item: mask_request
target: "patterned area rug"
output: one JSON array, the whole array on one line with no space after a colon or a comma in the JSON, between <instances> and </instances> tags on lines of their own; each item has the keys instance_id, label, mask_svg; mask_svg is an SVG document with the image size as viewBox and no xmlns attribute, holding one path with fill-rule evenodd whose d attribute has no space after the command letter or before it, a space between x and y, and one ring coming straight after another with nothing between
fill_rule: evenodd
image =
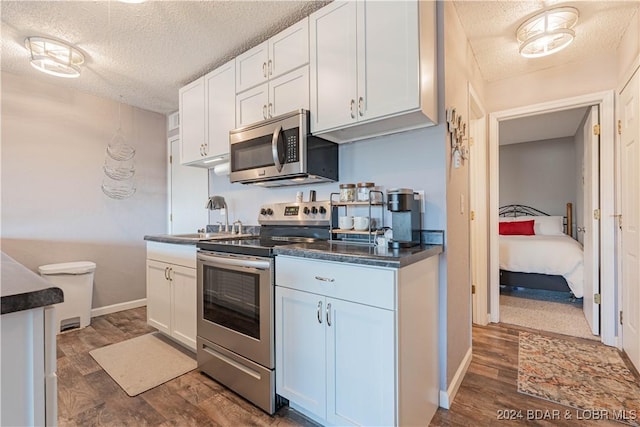
<instances>
[{"instance_id":1,"label":"patterned area rug","mask_svg":"<svg viewBox=\"0 0 640 427\"><path fill-rule=\"evenodd\" d=\"M636 426L640 425L640 382L628 368L615 348L598 345L586 344L524 332L519 334L518 377L518 392L555 402L575 409L568 413L574 419L595 419L594 416L604 419L613 420Z\"/></svg>"}]
</instances>

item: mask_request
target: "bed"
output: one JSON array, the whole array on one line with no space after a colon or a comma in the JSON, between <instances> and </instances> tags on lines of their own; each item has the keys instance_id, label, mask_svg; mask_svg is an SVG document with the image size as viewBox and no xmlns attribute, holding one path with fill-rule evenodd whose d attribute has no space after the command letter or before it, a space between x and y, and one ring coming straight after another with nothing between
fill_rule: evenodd
<instances>
[{"instance_id":1,"label":"bed","mask_svg":"<svg viewBox=\"0 0 640 427\"><path fill-rule=\"evenodd\" d=\"M572 223L572 205L568 203L566 216L553 216L532 207L521 205L508 205L500 208L500 234L499 238L500 256L500 285L569 292L577 298L583 297L583 254L582 245L571 237Z\"/></svg>"}]
</instances>

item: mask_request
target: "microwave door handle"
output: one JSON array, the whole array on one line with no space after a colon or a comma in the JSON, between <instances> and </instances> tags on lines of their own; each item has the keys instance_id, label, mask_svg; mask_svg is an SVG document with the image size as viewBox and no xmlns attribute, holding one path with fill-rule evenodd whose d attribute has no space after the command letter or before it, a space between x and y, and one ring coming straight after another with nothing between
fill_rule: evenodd
<instances>
[{"instance_id":1,"label":"microwave door handle","mask_svg":"<svg viewBox=\"0 0 640 427\"><path fill-rule=\"evenodd\" d=\"M272 154L275 166L278 172L281 172L283 167L279 160L278 145L278 141L282 130L282 126L278 126L274 131L272 141Z\"/></svg>"}]
</instances>

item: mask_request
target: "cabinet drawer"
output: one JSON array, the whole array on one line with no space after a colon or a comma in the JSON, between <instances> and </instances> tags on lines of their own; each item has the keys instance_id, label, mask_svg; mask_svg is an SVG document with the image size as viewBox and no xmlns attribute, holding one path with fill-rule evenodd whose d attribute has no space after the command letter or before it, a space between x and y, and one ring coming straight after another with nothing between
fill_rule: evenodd
<instances>
[{"instance_id":1,"label":"cabinet drawer","mask_svg":"<svg viewBox=\"0 0 640 427\"><path fill-rule=\"evenodd\" d=\"M157 242L147 241L147 259L155 260L192 268L196 268L196 253L197 249L195 245L174 244Z\"/></svg>"},{"instance_id":2,"label":"cabinet drawer","mask_svg":"<svg viewBox=\"0 0 640 427\"><path fill-rule=\"evenodd\" d=\"M276 273L276 285L293 289L304 291L392 310L395 310L395 299L396 269L368 267L345 263L315 260L284 256L277 256L275 265Z\"/></svg>"}]
</instances>

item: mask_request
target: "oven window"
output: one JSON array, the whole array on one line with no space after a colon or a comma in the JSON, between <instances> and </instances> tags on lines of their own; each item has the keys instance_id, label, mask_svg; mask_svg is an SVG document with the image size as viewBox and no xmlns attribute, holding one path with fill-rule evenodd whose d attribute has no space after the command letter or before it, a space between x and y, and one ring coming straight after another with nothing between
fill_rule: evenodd
<instances>
[{"instance_id":1,"label":"oven window","mask_svg":"<svg viewBox=\"0 0 640 427\"><path fill-rule=\"evenodd\" d=\"M259 289L260 275L251 273L242 272L204 265L203 270L204 281L203 286L203 318L209 321L254 338L260 339L260 330Z\"/></svg>"},{"instance_id":2,"label":"oven window","mask_svg":"<svg viewBox=\"0 0 640 427\"><path fill-rule=\"evenodd\" d=\"M273 166L275 164L272 151L272 134L260 137L245 142L235 143L231 145L232 171L240 171L269 166Z\"/></svg>"}]
</instances>

